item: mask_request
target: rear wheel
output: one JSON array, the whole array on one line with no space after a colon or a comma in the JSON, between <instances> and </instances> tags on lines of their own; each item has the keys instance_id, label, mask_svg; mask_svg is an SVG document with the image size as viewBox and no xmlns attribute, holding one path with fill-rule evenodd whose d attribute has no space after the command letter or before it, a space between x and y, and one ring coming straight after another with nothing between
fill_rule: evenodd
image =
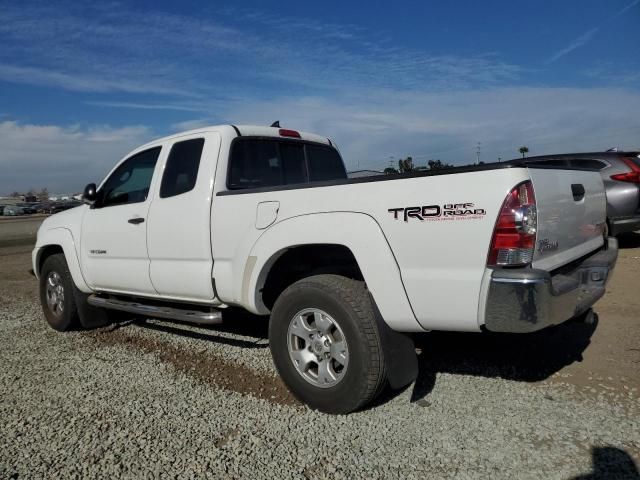
<instances>
[{"instance_id":1,"label":"rear wheel","mask_svg":"<svg viewBox=\"0 0 640 480\"><path fill-rule=\"evenodd\" d=\"M39 285L41 305L46 319L49 325L57 331L67 331L78 327L78 312L76 306L73 289L74 285L68 267L67 263L63 254L55 254L47 258L44 263L40 274Z\"/></svg>"},{"instance_id":2,"label":"rear wheel","mask_svg":"<svg viewBox=\"0 0 640 480\"><path fill-rule=\"evenodd\" d=\"M270 318L269 339L274 363L284 382L296 397L313 408L329 413L348 413L365 405L375 398L386 380L385 359L371 298L362 282L335 275L317 275L300 280L288 287L276 301Z\"/></svg>"}]
</instances>

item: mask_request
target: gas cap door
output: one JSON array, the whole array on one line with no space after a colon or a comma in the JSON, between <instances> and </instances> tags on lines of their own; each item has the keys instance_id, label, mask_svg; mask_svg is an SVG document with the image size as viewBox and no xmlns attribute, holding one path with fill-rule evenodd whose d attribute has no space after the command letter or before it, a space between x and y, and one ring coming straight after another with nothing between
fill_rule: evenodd
<instances>
[{"instance_id":1,"label":"gas cap door","mask_svg":"<svg viewBox=\"0 0 640 480\"><path fill-rule=\"evenodd\" d=\"M256 216L255 227L258 229L265 229L276 221L278 215L279 207L279 201L266 201L258 203L256 212Z\"/></svg>"}]
</instances>

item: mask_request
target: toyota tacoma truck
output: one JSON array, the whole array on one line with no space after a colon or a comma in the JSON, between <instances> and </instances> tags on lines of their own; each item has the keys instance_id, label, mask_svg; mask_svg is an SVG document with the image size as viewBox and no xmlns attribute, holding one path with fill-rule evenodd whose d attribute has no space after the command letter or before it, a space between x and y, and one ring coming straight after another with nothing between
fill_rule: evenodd
<instances>
[{"instance_id":1,"label":"toyota tacoma truck","mask_svg":"<svg viewBox=\"0 0 640 480\"><path fill-rule=\"evenodd\" d=\"M617 257L617 240L605 236L606 201L602 180L597 172L513 162L364 178L349 179L339 152L329 138L284 128L228 125L204 128L163 138L139 147L119 162L99 185L89 184L84 191L84 205L48 218L40 227L32 258L45 319L57 331L102 325L114 320L114 313L205 324L220 324L225 309L238 306L254 314L269 316L269 343L275 367L291 392L310 407L329 413L347 413L363 407L386 387L401 388L416 379L417 362L412 333L434 331L529 333L583 314L603 295Z\"/></svg>"}]
</instances>

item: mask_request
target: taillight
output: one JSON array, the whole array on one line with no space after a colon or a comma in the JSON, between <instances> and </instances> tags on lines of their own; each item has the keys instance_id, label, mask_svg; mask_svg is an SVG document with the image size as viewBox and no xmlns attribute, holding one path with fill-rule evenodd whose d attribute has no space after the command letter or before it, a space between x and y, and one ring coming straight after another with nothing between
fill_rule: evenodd
<instances>
[{"instance_id":1,"label":"taillight","mask_svg":"<svg viewBox=\"0 0 640 480\"><path fill-rule=\"evenodd\" d=\"M534 191L531 181L527 181L518 185L509 192L501 208L495 227L487 262L489 266L520 266L530 264L534 254L537 223L537 217Z\"/></svg>"},{"instance_id":2,"label":"taillight","mask_svg":"<svg viewBox=\"0 0 640 480\"><path fill-rule=\"evenodd\" d=\"M301 138L301 136L299 132L293 130L285 129L280 129L279 131L279 135L284 137Z\"/></svg>"},{"instance_id":3,"label":"taillight","mask_svg":"<svg viewBox=\"0 0 640 480\"><path fill-rule=\"evenodd\" d=\"M619 181L628 182L633 183L640 184L640 167L635 163L633 159L629 158L622 158L623 162L632 170L629 172L611 175L611 179Z\"/></svg>"}]
</instances>

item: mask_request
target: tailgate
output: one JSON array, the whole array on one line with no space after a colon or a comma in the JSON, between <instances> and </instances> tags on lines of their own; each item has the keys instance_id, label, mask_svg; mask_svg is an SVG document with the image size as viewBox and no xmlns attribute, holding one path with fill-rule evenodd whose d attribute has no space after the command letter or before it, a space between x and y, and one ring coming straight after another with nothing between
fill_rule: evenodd
<instances>
[{"instance_id":1,"label":"tailgate","mask_svg":"<svg viewBox=\"0 0 640 480\"><path fill-rule=\"evenodd\" d=\"M578 170L570 170L529 167L529 173L533 184L537 208L537 223L536 246L532 267L549 271L564 265L596 250L604 244L603 232L606 220L606 198L602 179L598 172Z\"/></svg>"}]
</instances>

